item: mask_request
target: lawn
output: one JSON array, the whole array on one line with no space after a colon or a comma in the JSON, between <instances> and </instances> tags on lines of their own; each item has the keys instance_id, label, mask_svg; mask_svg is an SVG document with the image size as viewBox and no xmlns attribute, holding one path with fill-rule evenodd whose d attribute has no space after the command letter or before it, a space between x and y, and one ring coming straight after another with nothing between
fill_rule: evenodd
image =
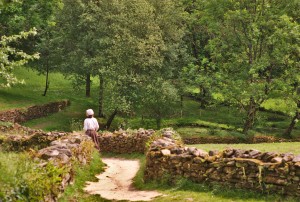
<instances>
[{"instance_id":1,"label":"lawn","mask_svg":"<svg viewBox=\"0 0 300 202\"><path fill-rule=\"evenodd\" d=\"M254 149L258 150L262 152L269 152L286 153L290 152L295 154L298 155L300 154L300 142L283 142L281 143L270 143L250 144L206 144L188 145L191 147L195 147L208 151L212 150L216 150L220 151L226 149L226 148L241 149L247 150Z\"/></svg>"},{"instance_id":2,"label":"lawn","mask_svg":"<svg viewBox=\"0 0 300 202\"><path fill-rule=\"evenodd\" d=\"M34 128L39 128L48 131L56 130L65 131L80 130L82 126L82 122L85 117L84 111L88 108L93 108L96 112L98 108L98 79L94 77L91 92L92 96L88 98L85 97L84 85L80 90L73 90L72 82L59 73L50 73L50 86L47 96L42 96L45 80L44 75L39 75L33 70L23 68L15 69L15 73L18 78L25 80L26 85L19 85L9 89L0 89L0 109L1 111L18 107L24 107L58 100L67 99L71 100L71 106L61 112L42 118L30 121L24 124L25 125ZM241 133L245 113L237 107L220 105L214 105L210 106L205 109L201 109L198 102L189 98L184 98L182 116L175 114L172 117L163 119L162 123L162 127L172 127L180 132L183 137L211 136L211 135L224 137L227 136L236 136L241 137L246 136ZM248 133L251 135L266 135L281 136L290 123L291 117L284 115L270 112L260 111L255 122L255 128ZM125 125L126 128L140 128L140 127L156 129L156 125L155 120L138 117L123 117L117 116L112 125L112 129L118 129L120 125ZM263 105L270 111L275 108L284 112L292 104L276 100L270 100ZM298 123L292 134L294 136L300 136L300 128Z\"/></svg>"},{"instance_id":3,"label":"lawn","mask_svg":"<svg viewBox=\"0 0 300 202\"><path fill-rule=\"evenodd\" d=\"M60 131L68 131L77 130L81 127L83 119L85 118L85 110L89 108L97 109L97 102L96 102L98 94L98 80L93 78L93 83L91 91L91 97L89 98L85 97L85 93L84 89L80 90L74 90L73 87L72 82L59 73L50 73L50 87L46 96L42 96L44 89L45 76L39 74L31 69L19 68L14 71L16 76L21 79L25 79L26 85L19 85L6 89L0 89L0 111L4 111L9 109L26 107L34 105L37 105L64 99L69 99L71 102L71 106L64 110L58 113L50 115L50 116L29 121L23 124L26 126L47 131L59 130Z\"/></svg>"}]
</instances>

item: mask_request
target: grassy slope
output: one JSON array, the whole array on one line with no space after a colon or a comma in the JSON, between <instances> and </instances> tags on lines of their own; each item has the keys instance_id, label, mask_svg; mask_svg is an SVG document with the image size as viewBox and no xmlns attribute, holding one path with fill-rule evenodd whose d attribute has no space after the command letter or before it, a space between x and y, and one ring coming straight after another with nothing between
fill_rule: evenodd
<instances>
[{"instance_id":1,"label":"grassy slope","mask_svg":"<svg viewBox=\"0 0 300 202\"><path fill-rule=\"evenodd\" d=\"M240 110L236 108L232 107L222 106L215 106L209 107L204 110L200 108L199 103L196 102L188 98L184 103L184 107L183 118L177 120L177 123L181 121L183 126L178 129L182 136L216 135L216 130L225 129L235 129L232 131L240 130L243 125L244 113ZM251 134L270 135L281 136L290 123L291 118L287 116L282 115L268 112L261 112L263 111L257 113L257 119L255 123L255 129L249 132ZM235 135L242 135L235 132L229 132L228 131L217 132L219 136L231 136L230 133ZM293 132L293 136L300 136L300 128L298 124ZM211 129L199 129L199 127L191 127L192 125L196 125L199 124L204 124Z\"/></svg>"},{"instance_id":2,"label":"grassy slope","mask_svg":"<svg viewBox=\"0 0 300 202\"><path fill-rule=\"evenodd\" d=\"M21 85L8 89L0 89L0 111L11 109L17 107L21 107L45 103L56 100L67 99L71 100L71 106L61 112L48 117L29 121L25 125L34 128L40 128L47 131L54 130L62 130L66 131L75 130L80 130L84 116L84 111L88 108L92 108L97 111L98 80L96 78L91 91L92 97L87 99L84 95L84 90L78 91L74 91L70 81L64 78L61 74L55 73L50 73L50 86L47 96L41 96L44 89L45 76L39 75L35 72L24 68L21 68L14 71L18 78L25 80L26 85ZM244 113L237 108L224 106L215 106L209 107L204 110L199 108L199 103L190 99L185 99L182 118L175 117L168 119L163 119L162 127L173 127L177 129L182 136L205 136L209 135L226 136L244 136L235 130L241 130L243 123ZM290 121L290 117L266 112L259 112L254 131L250 131L250 134L254 134L273 135L280 136L288 126ZM143 127L146 128L156 128L155 121L147 119L142 120L139 118L129 119L117 117L113 123L113 127L118 128L121 122L126 122L126 127L135 128ZM284 103L272 100L264 104L271 109L276 107L284 111ZM300 136L300 128L298 125L293 132L294 136Z\"/></svg>"},{"instance_id":3,"label":"grassy slope","mask_svg":"<svg viewBox=\"0 0 300 202\"><path fill-rule=\"evenodd\" d=\"M78 91L73 90L71 82L63 77L63 75L56 73L50 73L50 87L46 96L42 96L44 89L45 76L39 75L34 71L25 68L21 68L14 71L17 77L26 81L26 85L20 85L7 89L0 89L0 111L16 108L27 107L32 105L41 104L64 99L69 99L71 102L71 106L61 112L51 115L48 117L33 120L26 123L24 125L34 128L40 128L47 131L58 130L70 131L70 123L77 124L77 127L81 126L81 122L85 117L85 110L88 108L93 108L96 112L97 106L97 80L92 87L92 97L87 99L84 95L84 90Z\"/></svg>"}]
</instances>

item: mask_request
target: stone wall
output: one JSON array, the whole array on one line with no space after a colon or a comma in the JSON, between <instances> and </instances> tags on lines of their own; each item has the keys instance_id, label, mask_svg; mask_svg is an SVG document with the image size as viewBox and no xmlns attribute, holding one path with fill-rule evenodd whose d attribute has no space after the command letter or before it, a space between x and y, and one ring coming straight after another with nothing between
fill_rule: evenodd
<instances>
[{"instance_id":1,"label":"stone wall","mask_svg":"<svg viewBox=\"0 0 300 202\"><path fill-rule=\"evenodd\" d=\"M59 132L55 131L51 132L45 132L41 130L28 128L29 127L22 126L16 123L14 124L0 127L0 131L3 133L0 136L0 146L1 144L3 150L10 151L23 151L27 150L31 148L40 149L49 146L51 142L58 139L68 135L68 133L64 132Z\"/></svg>"},{"instance_id":2,"label":"stone wall","mask_svg":"<svg viewBox=\"0 0 300 202\"><path fill-rule=\"evenodd\" d=\"M151 130L139 129L140 130L126 131L120 130L112 133L110 132L106 132L99 134L99 139L100 147L101 151L106 152L110 152L122 154L123 153L132 153L136 152L139 153L143 153L145 152L146 144L155 131Z\"/></svg>"},{"instance_id":3,"label":"stone wall","mask_svg":"<svg viewBox=\"0 0 300 202\"><path fill-rule=\"evenodd\" d=\"M196 182L215 182L229 186L240 188L244 188L263 191L289 195L300 196L300 155L296 156L290 153L283 154L279 154L271 152L262 152L255 150L250 150L228 149L222 152L214 151L207 152L193 147L186 147L181 143L169 137L164 137L151 143L150 148L147 153L146 162L146 166L144 176L145 180L159 180L167 176L173 179L180 177L188 178Z\"/></svg>"},{"instance_id":4,"label":"stone wall","mask_svg":"<svg viewBox=\"0 0 300 202\"><path fill-rule=\"evenodd\" d=\"M46 116L52 113L54 113L58 112L63 109L71 103L67 100L62 100L64 101L53 102L42 105L37 105L22 109L16 109L5 111L0 112L0 121L10 122L15 123L22 123L27 121L33 119Z\"/></svg>"},{"instance_id":5,"label":"stone wall","mask_svg":"<svg viewBox=\"0 0 300 202\"><path fill-rule=\"evenodd\" d=\"M74 180L74 171L75 165L82 164L80 165L85 165L91 160L92 152L94 148L94 144L90 137L83 134L70 134L63 132L46 132L25 127L18 124L13 124L13 125L0 127L1 131L0 142L1 150L10 151L18 151L30 150L31 155L39 165L39 167L47 167L49 163L54 166L64 171L59 177L60 181L51 187L51 195L45 195L43 201L52 202L57 201L60 194L65 190L66 186Z\"/></svg>"},{"instance_id":6,"label":"stone wall","mask_svg":"<svg viewBox=\"0 0 300 202\"><path fill-rule=\"evenodd\" d=\"M56 166L64 169L64 173L61 177L61 183L56 187L51 187L56 191L49 196L45 196L45 201L49 202L53 202L57 201L59 196L65 189L67 185L71 183L74 179L74 167L79 164L84 165L90 161L92 157L92 152L94 147L94 143L92 142L91 138L85 135L76 134L76 135L73 134L51 142L49 147L44 148L38 151L36 157L41 161L40 166L46 166L50 162Z\"/></svg>"}]
</instances>

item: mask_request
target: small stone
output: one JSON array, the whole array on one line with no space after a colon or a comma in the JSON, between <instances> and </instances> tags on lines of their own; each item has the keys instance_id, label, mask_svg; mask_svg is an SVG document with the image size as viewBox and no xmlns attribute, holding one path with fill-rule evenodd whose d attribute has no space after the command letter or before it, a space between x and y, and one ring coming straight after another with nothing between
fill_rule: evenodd
<instances>
[{"instance_id":1,"label":"small stone","mask_svg":"<svg viewBox=\"0 0 300 202\"><path fill-rule=\"evenodd\" d=\"M219 154L219 151L217 150L210 150L208 154L210 155L208 156L214 156Z\"/></svg>"},{"instance_id":2,"label":"small stone","mask_svg":"<svg viewBox=\"0 0 300 202\"><path fill-rule=\"evenodd\" d=\"M274 163L282 163L283 159L280 157L276 157L272 159L271 162Z\"/></svg>"},{"instance_id":3,"label":"small stone","mask_svg":"<svg viewBox=\"0 0 300 202\"><path fill-rule=\"evenodd\" d=\"M161 152L163 156L167 156L171 155L171 151L167 149L163 149L162 151L161 149Z\"/></svg>"},{"instance_id":4,"label":"small stone","mask_svg":"<svg viewBox=\"0 0 300 202\"><path fill-rule=\"evenodd\" d=\"M297 163L295 162L300 162L300 155L297 155L299 156L295 156L293 159L293 163L294 162Z\"/></svg>"}]
</instances>

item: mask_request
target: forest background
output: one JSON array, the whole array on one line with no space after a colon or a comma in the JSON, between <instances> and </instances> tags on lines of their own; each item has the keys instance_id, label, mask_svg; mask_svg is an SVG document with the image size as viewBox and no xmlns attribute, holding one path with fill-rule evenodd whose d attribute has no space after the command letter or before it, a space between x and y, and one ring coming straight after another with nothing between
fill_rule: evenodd
<instances>
[{"instance_id":1,"label":"forest background","mask_svg":"<svg viewBox=\"0 0 300 202\"><path fill-rule=\"evenodd\" d=\"M18 90L26 97L26 91L20 85L22 76L29 75L30 79L24 79L30 89L29 94L39 95L30 98L36 104L59 98L69 98L76 100L72 110L77 111L77 115L67 120L70 125L80 121L83 107L90 106L97 110L97 116L102 124L102 129L110 129L115 119L114 129L121 127L154 127L159 128L163 126L184 127L180 130L198 133L194 126L216 127L207 134L219 133L219 129L226 129L237 135L251 135L259 133L268 134L291 138L299 135L297 124L300 117L299 87L300 83L299 67L299 13L300 4L298 0L287 1L249 0L243 1L215 0L211 1L201 0L162 1L156 0L134 0L130 1L108 0L21 0L15 1L1 0L0 32L1 38L0 54L1 58L1 100L15 100ZM43 82L39 76L40 86L44 85L44 90L29 85L36 71L45 78ZM73 89L81 93L64 92L62 86L68 85L63 80L72 82ZM11 107L3 101L3 110ZM20 103L27 105L31 103L21 99ZM50 91L59 85L62 89ZM85 88L85 98L81 94ZM62 74L60 82L56 79ZM82 108L76 108L80 103ZM275 113L261 112L270 111Z\"/></svg>"}]
</instances>

